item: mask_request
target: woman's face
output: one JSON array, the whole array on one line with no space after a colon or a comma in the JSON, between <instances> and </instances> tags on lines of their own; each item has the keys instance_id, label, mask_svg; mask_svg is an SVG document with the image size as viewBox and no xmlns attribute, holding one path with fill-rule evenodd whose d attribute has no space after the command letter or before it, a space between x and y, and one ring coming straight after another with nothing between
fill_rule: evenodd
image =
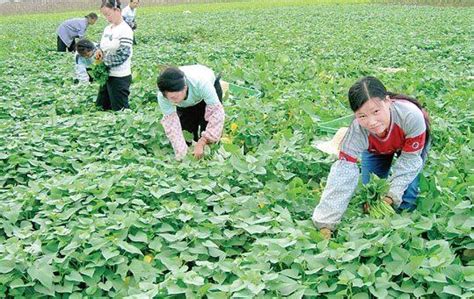
<instances>
[{"instance_id":1,"label":"woman's face","mask_svg":"<svg viewBox=\"0 0 474 299\"><path fill-rule=\"evenodd\" d=\"M139 5L139 1L137 0L132 0L129 4L129 6L133 9L137 8Z\"/></svg>"},{"instance_id":2,"label":"woman's face","mask_svg":"<svg viewBox=\"0 0 474 299\"><path fill-rule=\"evenodd\" d=\"M385 136L389 128L391 119L390 118L390 107L391 103L388 97L383 100L379 98L372 98L367 101L355 112L355 116L359 124L373 134L381 137Z\"/></svg>"},{"instance_id":3,"label":"woman's face","mask_svg":"<svg viewBox=\"0 0 474 299\"><path fill-rule=\"evenodd\" d=\"M174 104L178 104L182 102L186 98L187 90L187 86L185 86L183 90L179 91L171 92L165 92L164 96L170 101Z\"/></svg>"},{"instance_id":4,"label":"woman's face","mask_svg":"<svg viewBox=\"0 0 474 299\"><path fill-rule=\"evenodd\" d=\"M122 18L120 11L120 9L114 8L110 8L105 6L100 9L102 13L109 23L115 24L119 24Z\"/></svg>"},{"instance_id":5,"label":"woman's face","mask_svg":"<svg viewBox=\"0 0 474 299\"><path fill-rule=\"evenodd\" d=\"M80 53L79 52L80 56L81 56L85 58L91 58L95 52L94 50L91 50L86 52Z\"/></svg>"}]
</instances>

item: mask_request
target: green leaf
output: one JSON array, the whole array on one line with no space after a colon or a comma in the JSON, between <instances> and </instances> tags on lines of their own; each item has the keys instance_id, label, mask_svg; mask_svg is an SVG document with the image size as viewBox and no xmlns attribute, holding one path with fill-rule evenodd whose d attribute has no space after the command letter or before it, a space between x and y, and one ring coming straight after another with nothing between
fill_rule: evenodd
<instances>
[{"instance_id":1,"label":"green leaf","mask_svg":"<svg viewBox=\"0 0 474 299\"><path fill-rule=\"evenodd\" d=\"M219 248L215 243L209 240L206 241L201 244L206 247L215 248Z\"/></svg>"},{"instance_id":2,"label":"green leaf","mask_svg":"<svg viewBox=\"0 0 474 299\"><path fill-rule=\"evenodd\" d=\"M102 254L106 261L112 258L120 255L120 253L119 251L114 249L115 248L110 248L106 247L101 249Z\"/></svg>"},{"instance_id":3,"label":"green leaf","mask_svg":"<svg viewBox=\"0 0 474 299\"><path fill-rule=\"evenodd\" d=\"M142 255L142 252L135 246L131 244L124 241L117 241L116 245L122 249L130 253Z\"/></svg>"},{"instance_id":4,"label":"green leaf","mask_svg":"<svg viewBox=\"0 0 474 299\"><path fill-rule=\"evenodd\" d=\"M72 270L70 274L65 276L65 279L69 281L82 282L84 281L80 273L76 271Z\"/></svg>"},{"instance_id":5,"label":"green leaf","mask_svg":"<svg viewBox=\"0 0 474 299\"><path fill-rule=\"evenodd\" d=\"M370 276L371 272L370 268L364 264L362 264L359 268L357 272L361 277L366 278Z\"/></svg>"},{"instance_id":6,"label":"green leaf","mask_svg":"<svg viewBox=\"0 0 474 299\"><path fill-rule=\"evenodd\" d=\"M460 287L458 286L453 285L449 285L444 287L442 292L446 294L448 294L460 297L462 296L462 291Z\"/></svg>"},{"instance_id":7,"label":"green leaf","mask_svg":"<svg viewBox=\"0 0 474 299\"><path fill-rule=\"evenodd\" d=\"M15 267L15 261L11 260L0 260L0 273L8 273L12 271Z\"/></svg>"},{"instance_id":8,"label":"green leaf","mask_svg":"<svg viewBox=\"0 0 474 299\"><path fill-rule=\"evenodd\" d=\"M352 299L369 299L370 297L368 293L364 293L360 292L362 293L357 293L352 296Z\"/></svg>"},{"instance_id":9,"label":"green leaf","mask_svg":"<svg viewBox=\"0 0 474 299\"><path fill-rule=\"evenodd\" d=\"M241 173L248 173L249 171L248 165L246 161L241 159L234 155L235 156L231 156L230 161L231 165L235 168L234 169Z\"/></svg>"},{"instance_id":10,"label":"green leaf","mask_svg":"<svg viewBox=\"0 0 474 299\"><path fill-rule=\"evenodd\" d=\"M323 282L317 286L318 292L323 293L330 293L337 289L337 283L334 283L329 286L328 285L326 282Z\"/></svg>"},{"instance_id":11,"label":"green leaf","mask_svg":"<svg viewBox=\"0 0 474 299\"><path fill-rule=\"evenodd\" d=\"M159 252L161 250L162 246L162 244L159 238L154 238L156 239L152 239L154 240L150 242L148 246L149 248Z\"/></svg>"},{"instance_id":12,"label":"green leaf","mask_svg":"<svg viewBox=\"0 0 474 299\"><path fill-rule=\"evenodd\" d=\"M128 237L131 241L136 242L141 242L146 243L148 242L148 238L146 234L142 231L140 231L133 235L129 234Z\"/></svg>"},{"instance_id":13,"label":"green leaf","mask_svg":"<svg viewBox=\"0 0 474 299\"><path fill-rule=\"evenodd\" d=\"M266 231L271 228L269 226L257 225L250 225L242 228L248 232L248 233L253 234L258 234L262 233Z\"/></svg>"},{"instance_id":14,"label":"green leaf","mask_svg":"<svg viewBox=\"0 0 474 299\"><path fill-rule=\"evenodd\" d=\"M53 282L54 274L53 276L54 269L52 266L45 263L40 260L37 261L37 262L27 269L27 272L32 279L40 281L43 286L48 289L51 290L53 286Z\"/></svg>"},{"instance_id":15,"label":"green leaf","mask_svg":"<svg viewBox=\"0 0 474 299\"><path fill-rule=\"evenodd\" d=\"M425 258L424 256L411 256L410 258L410 262L404 267L403 272L410 276L413 276L418 268L420 267L423 262Z\"/></svg>"},{"instance_id":16,"label":"green leaf","mask_svg":"<svg viewBox=\"0 0 474 299\"><path fill-rule=\"evenodd\" d=\"M204 285L204 279L197 274L197 273L193 271L190 271L185 273L183 280L186 284L191 285L200 286Z\"/></svg>"}]
</instances>

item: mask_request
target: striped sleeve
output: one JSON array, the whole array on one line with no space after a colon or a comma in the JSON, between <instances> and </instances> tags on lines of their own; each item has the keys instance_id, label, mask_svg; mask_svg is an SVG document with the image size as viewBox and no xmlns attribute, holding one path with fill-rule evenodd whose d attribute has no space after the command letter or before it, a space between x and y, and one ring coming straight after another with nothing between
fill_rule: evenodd
<instances>
[{"instance_id":1,"label":"striped sleeve","mask_svg":"<svg viewBox=\"0 0 474 299\"><path fill-rule=\"evenodd\" d=\"M132 49L133 39L134 38L125 37L119 38L120 44L118 48L115 52L106 54L104 58L104 63L109 67L114 67L118 66L122 64L130 57Z\"/></svg>"}]
</instances>

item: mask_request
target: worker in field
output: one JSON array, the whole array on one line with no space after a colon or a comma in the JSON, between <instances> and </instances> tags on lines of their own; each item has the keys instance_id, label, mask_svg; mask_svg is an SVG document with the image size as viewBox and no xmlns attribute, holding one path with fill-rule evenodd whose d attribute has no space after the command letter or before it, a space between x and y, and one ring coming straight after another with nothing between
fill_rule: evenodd
<instances>
[{"instance_id":1,"label":"worker in field","mask_svg":"<svg viewBox=\"0 0 474 299\"><path fill-rule=\"evenodd\" d=\"M216 76L212 70L205 66L201 65L189 65L177 68L173 67L166 68L159 76L157 81L158 89L158 102L163 113L163 118L161 122L164 128L166 134L174 150L175 156L177 160L181 160L187 153L188 149L188 145L185 140L182 129L193 134L193 138L196 142L193 153L195 158L200 159L204 154L205 145L220 141L223 129L225 114L222 103L222 90L219 76Z\"/></svg>"},{"instance_id":2,"label":"worker in field","mask_svg":"<svg viewBox=\"0 0 474 299\"><path fill-rule=\"evenodd\" d=\"M112 110L116 111L129 108L129 104L128 100L130 92L130 87L132 78L131 73L131 66L133 35L133 31L124 21L121 14L120 4L120 0L103 0L101 8L101 12L110 24L105 28L101 39L100 46L95 55L96 59L103 61L105 65L109 68L109 75L105 84L100 86L98 96L96 101L96 105L101 107L105 110Z\"/></svg>"},{"instance_id":3,"label":"worker in field","mask_svg":"<svg viewBox=\"0 0 474 299\"><path fill-rule=\"evenodd\" d=\"M136 20L136 10L139 5L139 0L131 0L127 6L122 10L122 16L124 20L130 27L133 31L135 31L137 27ZM135 37L135 33L134 36L134 40L133 42L135 46L136 44Z\"/></svg>"},{"instance_id":4,"label":"worker in field","mask_svg":"<svg viewBox=\"0 0 474 299\"><path fill-rule=\"evenodd\" d=\"M67 51L72 52L75 50L75 38L83 38L87 29L89 25L94 25L99 17L94 13L90 13L83 18L78 18L70 19L65 21L58 27L57 32L57 52L65 52Z\"/></svg>"},{"instance_id":5,"label":"worker in field","mask_svg":"<svg viewBox=\"0 0 474 299\"><path fill-rule=\"evenodd\" d=\"M332 166L320 201L313 213L312 219L325 238L330 238L332 231L340 221L357 186L359 177L359 169L356 161L361 160L362 182L365 184L369 182L371 172L382 178L388 178L390 189L384 198L385 202L398 209L412 210L416 208L416 201L418 194L419 176L427 156L430 140L429 120L426 113L417 100L407 96L388 92L380 80L374 77L364 77L355 83L350 89L348 95L349 103L355 118L342 139L339 149L339 159Z\"/></svg>"},{"instance_id":6,"label":"worker in field","mask_svg":"<svg viewBox=\"0 0 474 299\"><path fill-rule=\"evenodd\" d=\"M93 80L89 73L91 67L95 60L95 53L99 46L87 39L82 39L77 42L76 46L75 65L75 74L74 83L88 83L93 81Z\"/></svg>"}]
</instances>

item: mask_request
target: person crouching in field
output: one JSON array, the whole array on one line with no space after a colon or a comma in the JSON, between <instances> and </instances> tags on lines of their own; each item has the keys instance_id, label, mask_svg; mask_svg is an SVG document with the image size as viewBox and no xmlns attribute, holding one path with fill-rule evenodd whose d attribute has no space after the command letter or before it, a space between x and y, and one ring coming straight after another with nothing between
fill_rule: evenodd
<instances>
[{"instance_id":1,"label":"person crouching in field","mask_svg":"<svg viewBox=\"0 0 474 299\"><path fill-rule=\"evenodd\" d=\"M187 154L188 146L185 140L182 130L185 130L193 134L193 139L197 142L194 149L194 154L195 158L200 159L204 154L205 145L219 141L221 137L224 125L225 113L222 103L222 89L220 83L220 78L215 76L214 72L206 66L200 65L181 66L180 68L170 67L164 70L159 76L157 81L158 89L158 102L163 113L163 118L161 122L164 128L166 134L174 150L176 159L180 160Z\"/></svg>"},{"instance_id":2,"label":"person crouching in field","mask_svg":"<svg viewBox=\"0 0 474 299\"><path fill-rule=\"evenodd\" d=\"M139 0L131 0L127 6L122 10L122 16L125 22L130 26L133 31L135 31L137 27L136 20L136 10L139 5ZM136 45L135 36L134 34L134 45Z\"/></svg>"},{"instance_id":3,"label":"person crouching in field","mask_svg":"<svg viewBox=\"0 0 474 299\"><path fill-rule=\"evenodd\" d=\"M103 60L104 64L109 68L109 76L105 85L100 87L96 103L96 105L100 106L105 110L112 110L116 111L129 108L128 98L130 93L130 86L132 78L131 73L132 44L133 42L133 31L123 20L121 13L119 0L103 0L101 8L101 12L110 24L104 30L100 44L100 48L96 52L96 59Z\"/></svg>"},{"instance_id":4,"label":"person crouching in field","mask_svg":"<svg viewBox=\"0 0 474 299\"><path fill-rule=\"evenodd\" d=\"M404 95L395 94L387 91L381 81L374 77L364 77L355 83L350 89L348 95L350 106L354 112L355 118L345 135L340 146L339 159L332 166L327 180L327 184L320 200L313 213L312 220L326 238L330 238L331 232L340 221L358 184L359 170L356 162L361 159L362 182L365 184L369 182L371 172L382 178L388 178L390 188L384 199L388 204L400 209L412 210L416 208L416 201L418 194L419 175L426 159L430 141L428 116L417 100ZM396 162L392 163L394 156L397 156Z\"/></svg>"},{"instance_id":5,"label":"person crouching in field","mask_svg":"<svg viewBox=\"0 0 474 299\"><path fill-rule=\"evenodd\" d=\"M76 18L67 20L60 25L57 30L57 51L60 52L66 52L66 50L72 53L75 49L75 38L83 38L87 29L89 25L94 25L99 17L94 13L90 13L83 18Z\"/></svg>"},{"instance_id":6,"label":"person crouching in field","mask_svg":"<svg viewBox=\"0 0 474 299\"><path fill-rule=\"evenodd\" d=\"M76 45L75 66L75 76L74 83L88 83L93 81L92 77L89 75L88 71L91 71L90 66L94 63L96 50L98 46L89 40L85 39L80 39Z\"/></svg>"}]
</instances>

